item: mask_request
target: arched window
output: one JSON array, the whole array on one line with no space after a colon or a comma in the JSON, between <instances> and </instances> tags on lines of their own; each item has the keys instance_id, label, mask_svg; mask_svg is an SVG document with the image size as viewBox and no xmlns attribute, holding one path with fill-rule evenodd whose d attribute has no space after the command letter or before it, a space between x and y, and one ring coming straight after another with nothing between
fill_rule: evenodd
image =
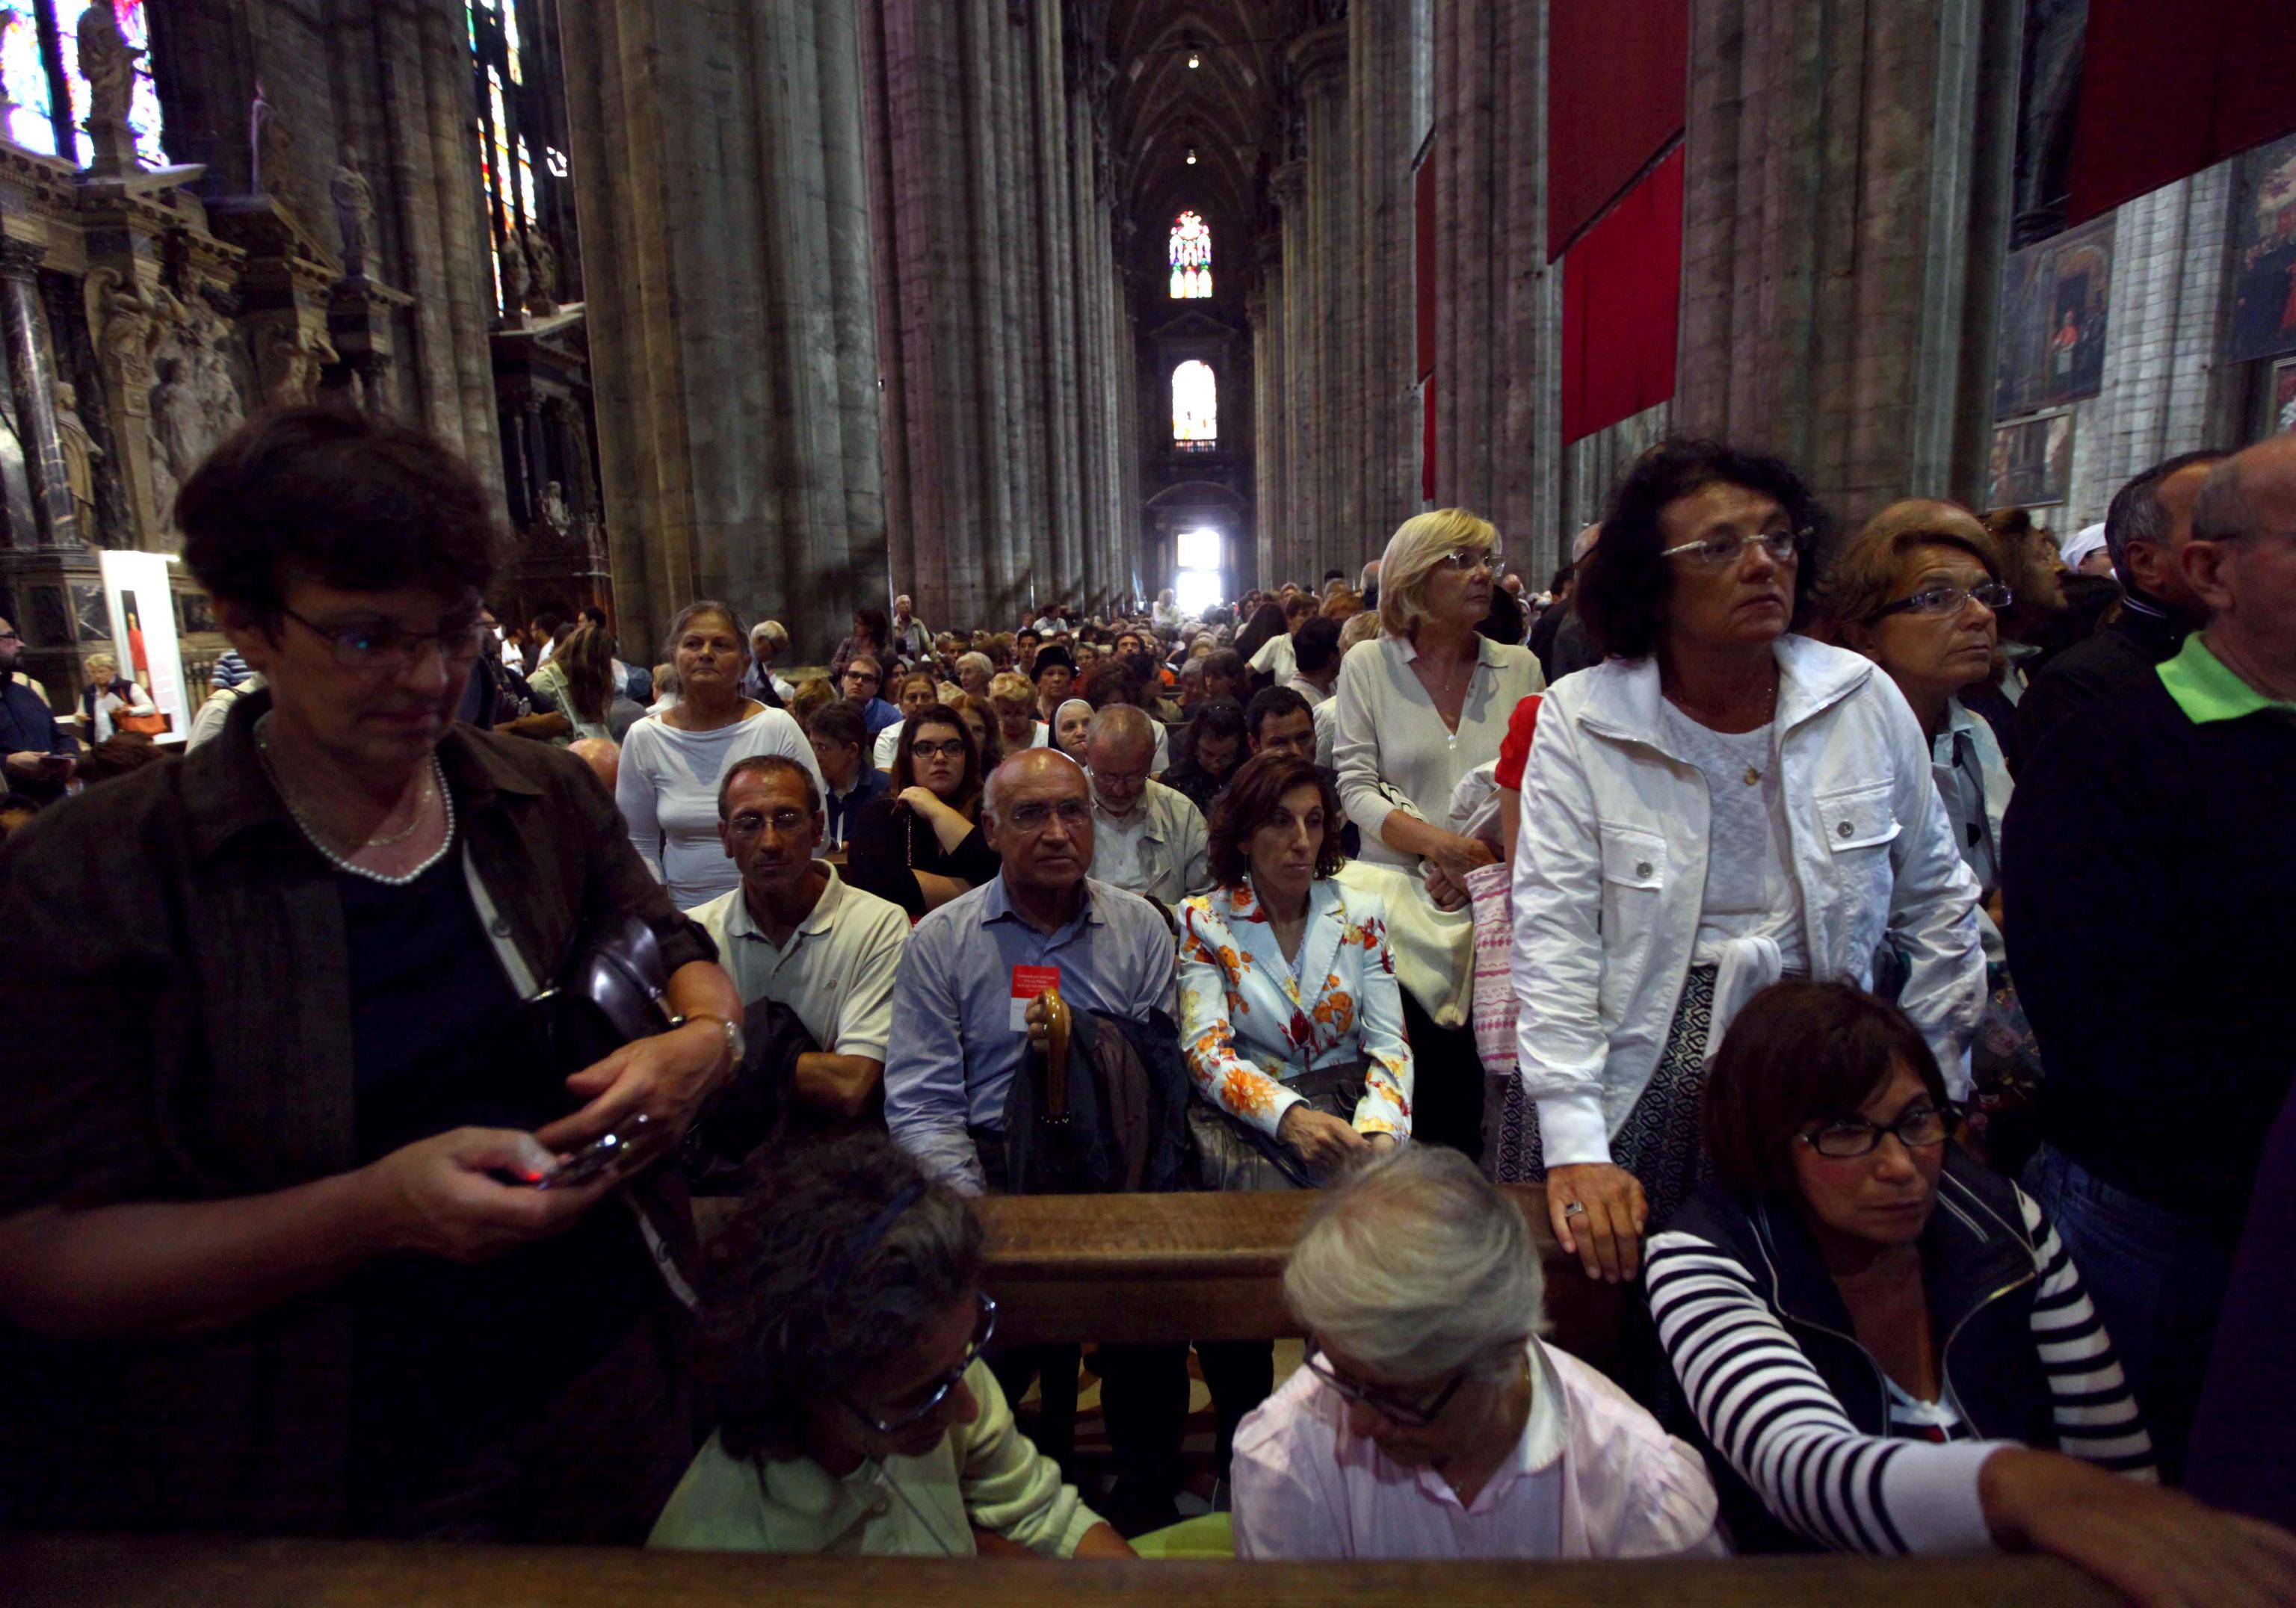
<instances>
[{"instance_id":1,"label":"arched window","mask_svg":"<svg viewBox=\"0 0 2296 1608\"><path fill-rule=\"evenodd\" d=\"M1190 359L1177 365L1172 375L1173 440L1177 449L1183 452L1210 452L1217 448L1217 383L1212 369L1201 360Z\"/></svg>"},{"instance_id":2,"label":"arched window","mask_svg":"<svg viewBox=\"0 0 2296 1608\"><path fill-rule=\"evenodd\" d=\"M94 160L93 143L84 127L90 110L91 88L79 69L78 25L90 5L80 0L0 0L0 98L5 98L6 137L17 145L45 155L62 156L85 167ZM151 70L149 28L144 0L109 0L111 10L131 51L137 53L127 117L138 158L148 166L165 166L161 110Z\"/></svg>"},{"instance_id":3,"label":"arched window","mask_svg":"<svg viewBox=\"0 0 2296 1608\"><path fill-rule=\"evenodd\" d=\"M1212 293L1211 264L1211 241L1209 229L1200 216L1191 211L1181 212L1171 230L1169 239L1169 258L1171 269L1170 297L1175 299L1209 298Z\"/></svg>"},{"instance_id":4,"label":"arched window","mask_svg":"<svg viewBox=\"0 0 2296 1608\"><path fill-rule=\"evenodd\" d=\"M496 300L504 312L500 259L512 233L539 225L558 244L563 233L558 226L564 199L556 190L567 181L568 165L564 153L547 144L547 117L526 54L522 20L530 20L534 0L466 0L469 36L476 76L479 153L487 200ZM562 273L567 259L561 254Z\"/></svg>"}]
</instances>

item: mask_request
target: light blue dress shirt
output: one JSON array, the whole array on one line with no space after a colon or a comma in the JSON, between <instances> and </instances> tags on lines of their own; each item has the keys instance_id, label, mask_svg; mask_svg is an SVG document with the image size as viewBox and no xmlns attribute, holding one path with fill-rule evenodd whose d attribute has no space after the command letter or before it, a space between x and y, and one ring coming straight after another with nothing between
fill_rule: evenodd
<instances>
[{"instance_id":1,"label":"light blue dress shirt","mask_svg":"<svg viewBox=\"0 0 2296 1608\"><path fill-rule=\"evenodd\" d=\"M985 1181L967 1127L1002 1130L1006 1091L1027 1051L1026 1030L1013 1024L1013 972L1016 967L1057 967L1062 996L1073 1008L1141 1022L1155 1008L1172 1013L1176 944L1171 930L1148 901L1087 878L1083 908L1075 918L1052 934L1040 933L1013 908L1001 875L926 915L914 929L893 992L891 1039L884 1074L887 1123L893 1137L931 1172L967 1194L982 1194Z\"/></svg>"}]
</instances>

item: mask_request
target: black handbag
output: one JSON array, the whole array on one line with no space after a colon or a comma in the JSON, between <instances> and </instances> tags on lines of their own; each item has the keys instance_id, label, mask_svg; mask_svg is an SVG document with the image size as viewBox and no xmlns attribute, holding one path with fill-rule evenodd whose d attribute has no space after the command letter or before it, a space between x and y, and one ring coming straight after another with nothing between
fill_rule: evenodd
<instances>
[{"instance_id":1,"label":"black handbag","mask_svg":"<svg viewBox=\"0 0 2296 1608\"><path fill-rule=\"evenodd\" d=\"M666 961L652 926L632 913L605 918L580 935L549 985L523 1003L509 1021L504 1053L529 1076L547 1082L559 1106L570 1103L562 1081L631 1041L666 1031L669 1018L661 1002L668 979Z\"/></svg>"}]
</instances>

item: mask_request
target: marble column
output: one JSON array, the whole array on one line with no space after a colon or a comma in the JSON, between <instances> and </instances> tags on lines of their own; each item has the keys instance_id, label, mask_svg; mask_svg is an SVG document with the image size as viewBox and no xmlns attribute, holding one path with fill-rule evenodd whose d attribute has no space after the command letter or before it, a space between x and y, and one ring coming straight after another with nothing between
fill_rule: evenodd
<instances>
[{"instance_id":1,"label":"marble column","mask_svg":"<svg viewBox=\"0 0 2296 1608\"><path fill-rule=\"evenodd\" d=\"M677 608L699 597L724 598L747 618L780 617L791 631L797 663L824 661L854 606L888 593L857 0L806 0L758 9L736 0L663 7L644 0L562 0L561 21L604 499L618 607L632 633L660 630Z\"/></svg>"},{"instance_id":2,"label":"marble column","mask_svg":"<svg viewBox=\"0 0 2296 1608\"><path fill-rule=\"evenodd\" d=\"M1280 257L1278 268L1284 293L1270 310L1277 318L1279 410L1284 477L1276 558L1278 581L1296 578L1311 560L1324 517L1320 481L1315 473L1310 415L1319 404L1315 322L1322 314L1318 286L1308 268L1304 161L1292 160L1272 171L1268 191L1279 216Z\"/></svg>"},{"instance_id":3,"label":"marble column","mask_svg":"<svg viewBox=\"0 0 2296 1608\"><path fill-rule=\"evenodd\" d=\"M1424 128L1414 109L1412 6L1394 3L1352 5L1348 15L1349 127L1353 143L1355 325L1347 370L1349 377L1344 426L1356 448L1347 458L1354 477L1355 543L1363 558L1337 559L1350 573L1380 550L1397 525L1420 507L1416 445L1421 435L1416 390L1413 165Z\"/></svg>"},{"instance_id":4,"label":"marble column","mask_svg":"<svg viewBox=\"0 0 2296 1608\"><path fill-rule=\"evenodd\" d=\"M1251 584L1272 588L1282 581L1276 529L1283 516L1281 393L1278 371L1281 362L1281 263L1262 263L1259 281L1245 299L1246 316L1252 338L1253 379L1255 544Z\"/></svg>"},{"instance_id":5,"label":"marble column","mask_svg":"<svg viewBox=\"0 0 2296 1608\"><path fill-rule=\"evenodd\" d=\"M1890 501L1915 493L1977 495L1989 432L1990 363L2002 251L2007 235L2017 73L2016 7L1975 0L1692 0L1682 324L1675 428L1759 445L1795 461L1847 527Z\"/></svg>"},{"instance_id":6,"label":"marble column","mask_svg":"<svg viewBox=\"0 0 2296 1608\"><path fill-rule=\"evenodd\" d=\"M1558 528L1560 269L1546 265L1545 6L1537 0L1459 0L1437 11L1434 137L1437 299L1435 502L1473 510L1498 525L1511 559L1530 582L1533 571L1547 568L1562 539Z\"/></svg>"},{"instance_id":7,"label":"marble column","mask_svg":"<svg viewBox=\"0 0 2296 1608\"><path fill-rule=\"evenodd\" d=\"M1287 55L1296 78L1305 123L1305 259L1286 265L1293 282L1310 284L1316 315L1305 329L1316 404L1299 420L1308 446L1304 472L1314 483L1315 519L1302 533L1303 584L1332 565L1345 568L1364 543L1358 523L1355 463L1363 442L1349 428L1357 375L1352 363L1360 323L1355 254L1354 149L1349 132L1348 87L1348 26L1335 23L1310 30L1293 42Z\"/></svg>"},{"instance_id":8,"label":"marble column","mask_svg":"<svg viewBox=\"0 0 2296 1608\"><path fill-rule=\"evenodd\" d=\"M9 378L41 550L78 551L85 546L63 461L54 398L55 360L37 287L37 273L46 250L41 242L0 237L0 326L4 326Z\"/></svg>"}]
</instances>

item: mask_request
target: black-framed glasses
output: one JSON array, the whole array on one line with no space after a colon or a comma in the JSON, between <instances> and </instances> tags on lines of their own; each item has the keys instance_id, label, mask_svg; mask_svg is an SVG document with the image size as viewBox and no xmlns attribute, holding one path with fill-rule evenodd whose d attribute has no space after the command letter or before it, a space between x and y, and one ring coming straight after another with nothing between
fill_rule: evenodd
<instances>
[{"instance_id":1,"label":"black-framed glasses","mask_svg":"<svg viewBox=\"0 0 2296 1608\"><path fill-rule=\"evenodd\" d=\"M922 1421L939 1408L984 1351L995 1334L997 1307L994 1299L984 1293L977 1294L978 1312L974 1333L962 1361L954 1369L935 1381L905 1395L901 1401L890 1405L891 1416L881 1416L840 1393L840 1400L860 1422L881 1435L895 1436Z\"/></svg>"},{"instance_id":2,"label":"black-framed glasses","mask_svg":"<svg viewBox=\"0 0 2296 1608\"><path fill-rule=\"evenodd\" d=\"M919 739L912 742L911 750L913 757L922 759L939 757L949 758L960 758L964 755L967 745L963 739L952 739L938 740Z\"/></svg>"},{"instance_id":3,"label":"black-framed glasses","mask_svg":"<svg viewBox=\"0 0 2296 1608\"><path fill-rule=\"evenodd\" d=\"M1806 528L1797 530L1771 529L1750 535L1722 532L1660 551L1660 557L1691 556L1707 567L1720 568L1736 564L1748 546L1758 544L1773 561L1782 565L1795 560L1807 548L1813 535L1812 530Z\"/></svg>"},{"instance_id":4,"label":"black-framed glasses","mask_svg":"<svg viewBox=\"0 0 2296 1608\"><path fill-rule=\"evenodd\" d=\"M483 626L476 614L429 633L408 631L391 620L382 619L325 627L283 606L282 614L329 642L338 664L348 669L373 670L396 661L411 664L419 660L425 647L435 645L444 659L465 657L477 652Z\"/></svg>"},{"instance_id":5,"label":"black-framed glasses","mask_svg":"<svg viewBox=\"0 0 2296 1608\"><path fill-rule=\"evenodd\" d=\"M878 672L857 669L849 669L843 673L849 682L857 680L875 683L882 679Z\"/></svg>"},{"instance_id":6,"label":"black-framed glasses","mask_svg":"<svg viewBox=\"0 0 2296 1608\"><path fill-rule=\"evenodd\" d=\"M1822 1156L1836 1159L1853 1159L1869 1155L1879 1147L1883 1133L1893 1133L1908 1150L1941 1145L1949 1134L1953 1115L1952 1108L1923 1103L1907 1109L1892 1123L1884 1125L1853 1117L1834 1118L1794 1136Z\"/></svg>"},{"instance_id":7,"label":"black-framed glasses","mask_svg":"<svg viewBox=\"0 0 2296 1608\"><path fill-rule=\"evenodd\" d=\"M0 642L10 641L20 642L24 640L20 633L13 630L0 631Z\"/></svg>"},{"instance_id":8,"label":"black-framed glasses","mask_svg":"<svg viewBox=\"0 0 2296 1608\"><path fill-rule=\"evenodd\" d=\"M1320 1350L1310 1350L1305 1359L1306 1365L1349 1401L1371 1408L1391 1421L1410 1428L1425 1428L1434 1422L1464 1384L1468 1372L1463 1367L1440 1386L1417 1395L1349 1379L1335 1371Z\"/></svg>"},{"instance_id":9,"label":"black-framed glasses","mask_svg":"<svg viewBox=\"0 0 2296 1608\"><path fill-rule=\"evenodd\" d=\"M1996 613L2008 608L2013 600L2013 590L2005 584L1989 582L1969 588L1949 585L1932 586L1887 604L1874 612L1873 620L1903 613L1929 617L1958 616L1972 600Z\"/></svg>"}]
</instances>

